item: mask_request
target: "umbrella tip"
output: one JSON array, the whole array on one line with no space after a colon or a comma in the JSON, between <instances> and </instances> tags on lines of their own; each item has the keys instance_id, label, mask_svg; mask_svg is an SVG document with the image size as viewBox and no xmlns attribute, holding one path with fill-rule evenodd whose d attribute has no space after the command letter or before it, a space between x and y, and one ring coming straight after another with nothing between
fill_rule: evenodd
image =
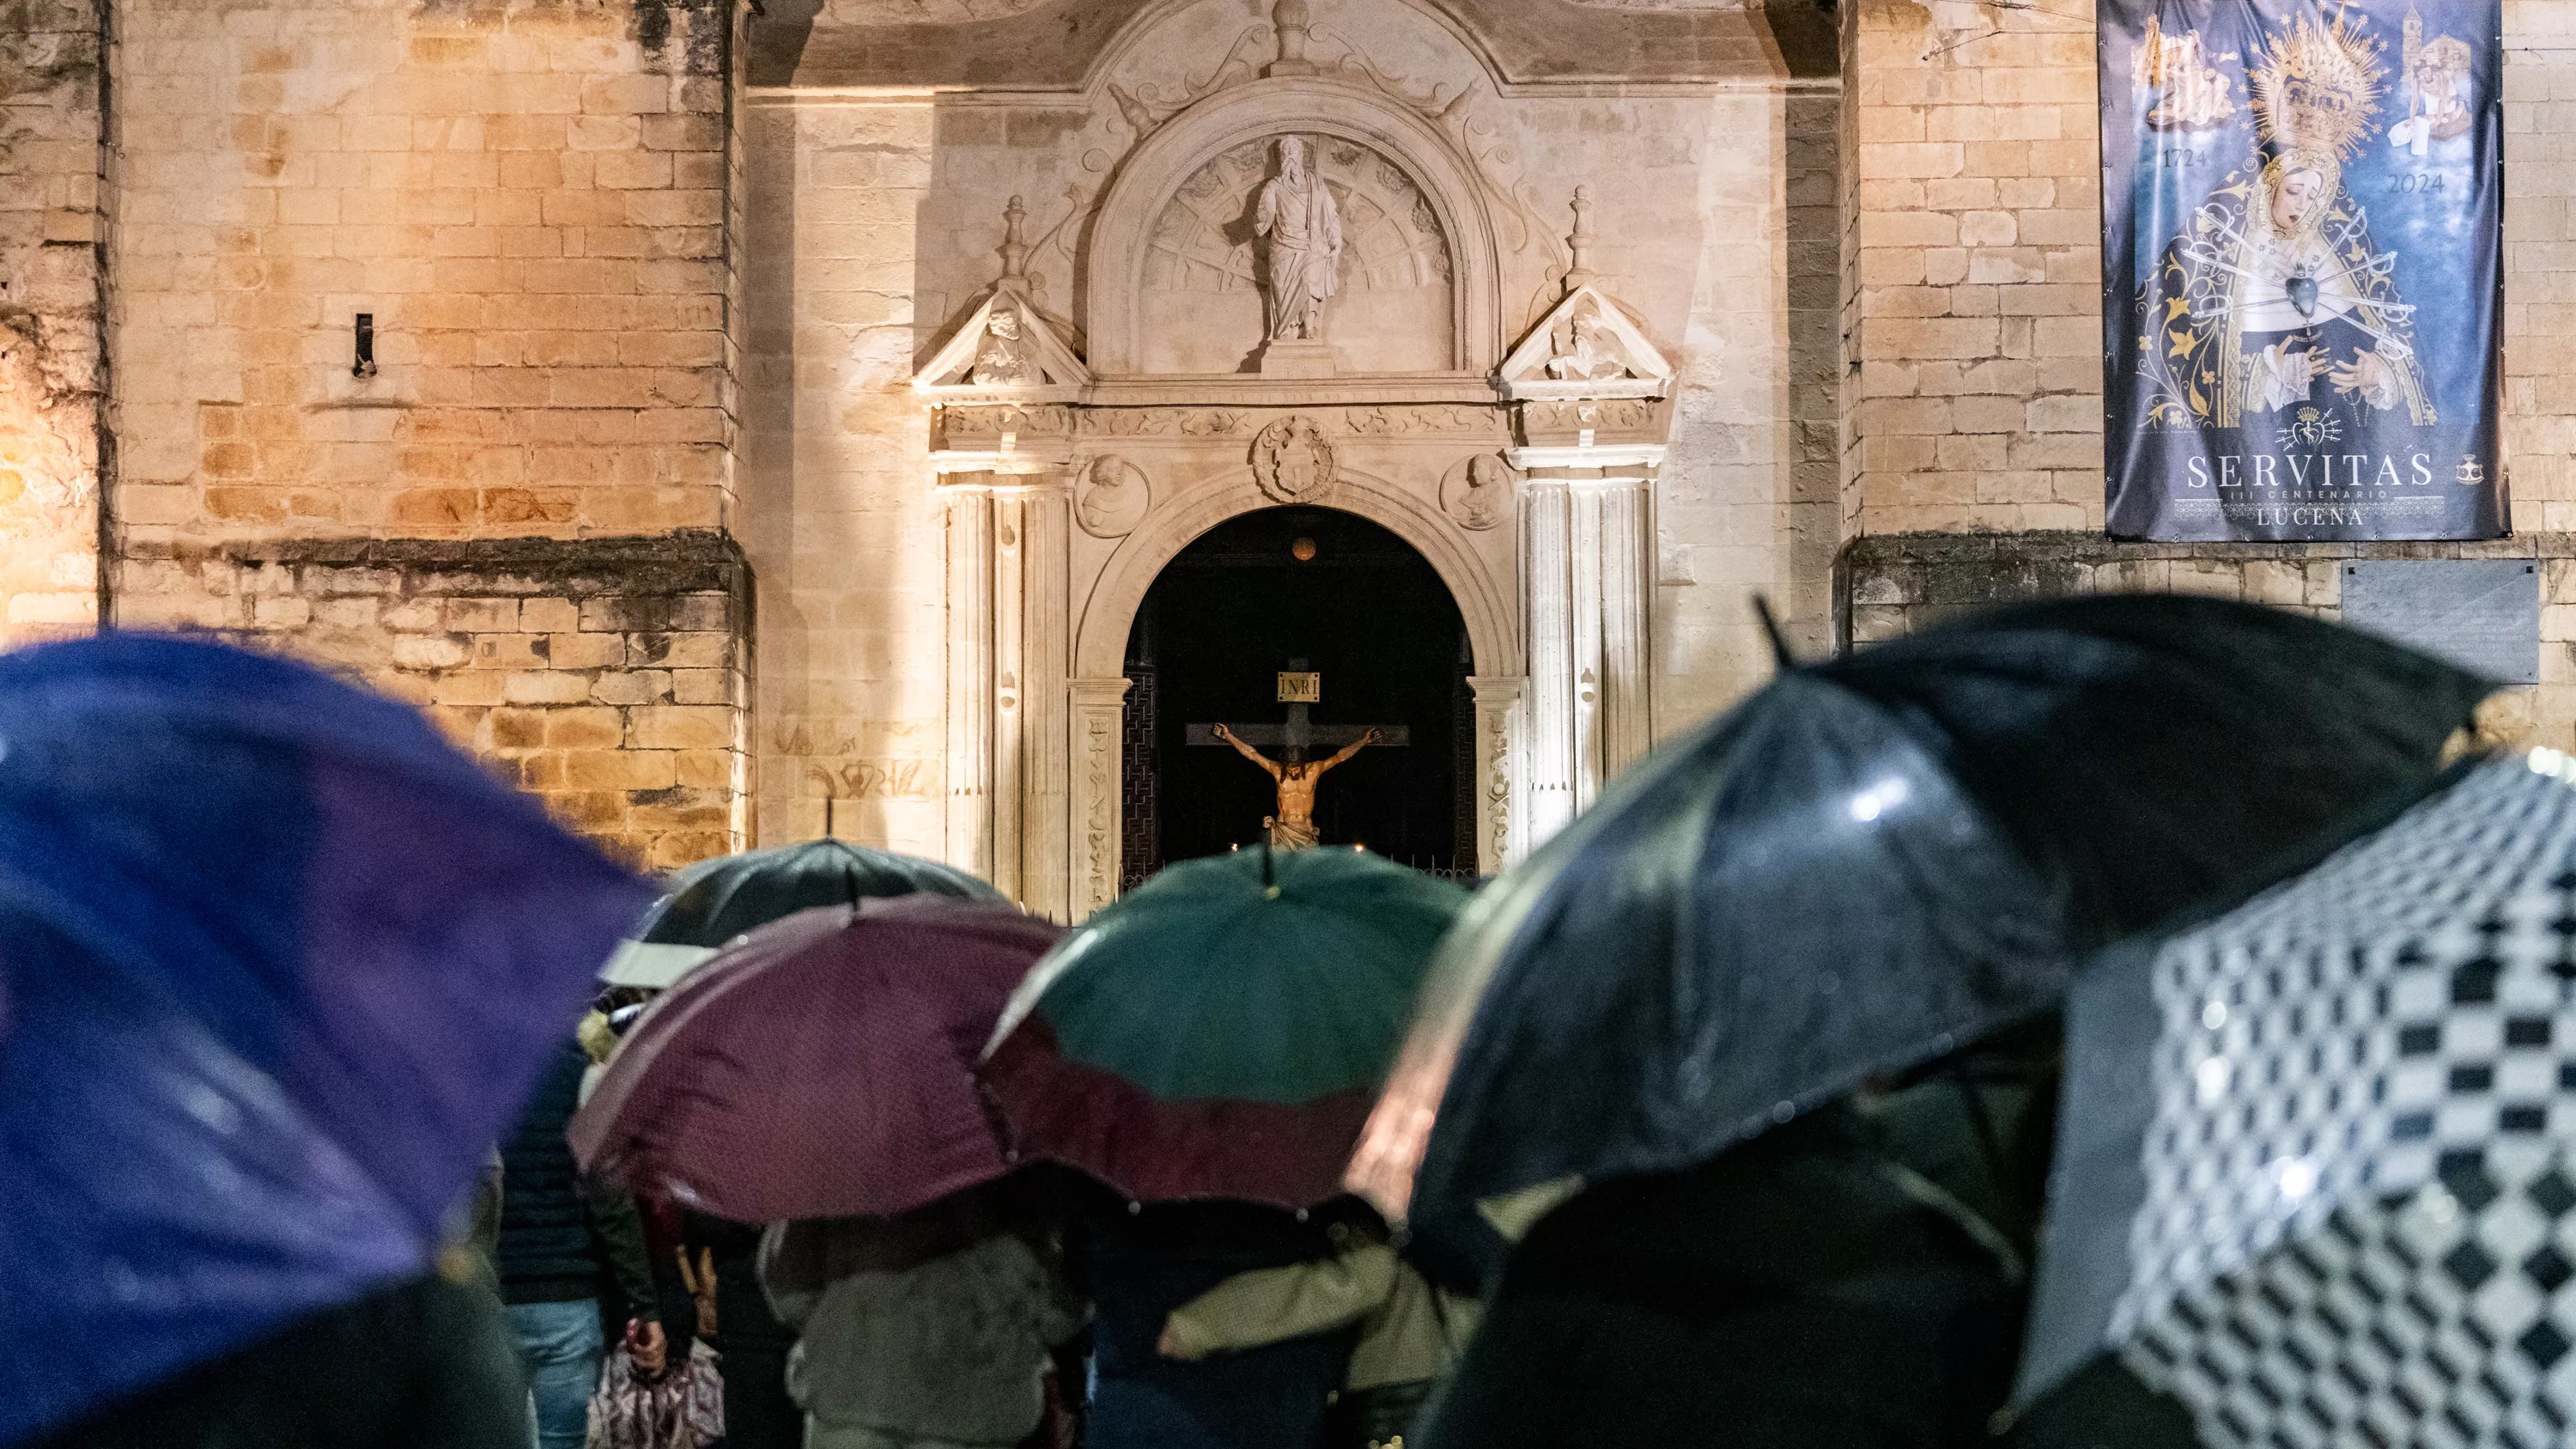
<instances>
[{"instance_id":1,"label":"umbrella tip","mask_svg":"<svg viewBox=\"0 0 2576 1449\"><path fill-rule=\"evenodd\" d=\"M1798 662L1787 641L1766 596L1757 592L1752 597L1752 607L1771 647L1776 667L1783 671L1796 668Z\"/></svg>"}]
</instances>

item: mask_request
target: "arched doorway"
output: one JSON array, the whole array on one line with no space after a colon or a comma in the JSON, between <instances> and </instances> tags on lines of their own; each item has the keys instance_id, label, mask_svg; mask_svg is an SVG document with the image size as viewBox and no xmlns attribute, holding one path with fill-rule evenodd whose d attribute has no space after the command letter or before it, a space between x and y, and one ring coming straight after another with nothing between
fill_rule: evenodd
<instances>
[{"instance_id":1,"label":"arched doorway","mask_svg":"<svg viewBox=\"0 0 2576 1449\"><path fill-rule=\"evenodd\" d=\"M1403 727L1404 743L1366 749L1328 775L1317 795L1316 823L1326 845L1364 845L1398 860L1447 873L1473 875L1473 714L1465 623L1447 586L1424 556L1390 530L1355 514L1319 507L1283 507L1237 515L1202 535L1169 561L1148 590L1128 636L1124 743L1123 884L1131 886L1163 864L1255 844L1276 804L1272 780L1229 748L1206 741L1209 724L1283 726L1290 708L1278 699L1278 674L1297 668L1321 675L1320 697L1308 710L1320 757L1333 749L1332 731L1370 725ZM1269 741L1263 751L1277 758L1289 745Z\"/></svg>"}]
</instances>

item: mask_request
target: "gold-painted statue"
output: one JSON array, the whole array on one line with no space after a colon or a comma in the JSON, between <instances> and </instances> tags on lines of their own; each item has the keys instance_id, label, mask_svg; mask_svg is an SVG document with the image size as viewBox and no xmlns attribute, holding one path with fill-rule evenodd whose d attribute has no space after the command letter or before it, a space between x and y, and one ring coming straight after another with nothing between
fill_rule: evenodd
<instances>
[{"instance_id":1,"label":"gold-painted statue","mask_svg":"<svg viewBox=\"0 0 2576 1449\"><path fill-rule=\"evenodd\" d=\"M1373 727L1338 752L1320 761L1277 763L1253 748L1220 723L1212 733L1272 776L1277 783L1277 814L1264 820L1272 847L1279 849L1312 848L1320 843L1313 817L1316 785L1323 774L1348 760L1381 737Z\"/></svg>"}]
</instances>

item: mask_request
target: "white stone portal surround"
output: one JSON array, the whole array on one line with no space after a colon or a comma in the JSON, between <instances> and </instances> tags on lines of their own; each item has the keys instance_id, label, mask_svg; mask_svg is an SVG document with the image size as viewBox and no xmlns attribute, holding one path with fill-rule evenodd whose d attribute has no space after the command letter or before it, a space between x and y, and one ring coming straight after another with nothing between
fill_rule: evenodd
<instances>
[{"instance_id":1,"label":"white stone portal surround","mask_svg":"<svg viewBox=\"0 0 2576 1449\"><path fill-rule=\"evenodd\" d=\"M1120 702L1127 635L1154 577L1190 541L1231 516L1284 503L1315 503L1369 517L1414 544L1451 588L1469 630L1478 704L1477 857L1490 870L1512 861L1592 802L1605 779L1645 750L1651 734L1649 612L1653 477L1663 458L1669 366L1610 298L1578 283L1506 361L1492 223L1472 162L1414 108L1348 79L1292 74L1250 81L1171 116L1125 160L1103 194L1087 271L1085 377L987 387L958 369L997 303L979 299L915 384L935 416L930 466L946 504L948 856L1040 911L1076 919L1108 903L1120 874ZM1139 372L1151 222L1219 156L1278 135L1347 139L1361 165L1399 166L1436 217L1453 298L1446 352L1458 365L1441 373L1341 375L1264 372L1173 376ZM1574 311L1619 319L1589 333L1612 357L1583 364L1614 377L1570 380L1549 375ZM1473 467L1493 486L1510 467L1516 510L1442 499L1442 480ZM1106 477L1120 490L1139 478L1151 499L1140 517L1075 496ZM1017 295L1015 239L996 293ZM1365 353L1368 338L1348 338L1343 355Z\"/></svg>"},{"instance_id":2,"label":"white stone portal surround","mask_svg":"<svg viewBox=\"0 0 2576 1449\"><path fill-rule=\"evenodd\" d=\"M1157 6L1076 94L767 95L753 129L753 244L791 251L794 275L752 285L755 337L765 296L792 299L793 413L765 422L756 388L746 428L792 442L790 471L754 463L745 503L756 533L784 484L788 516L821 528L767 543L762 628L764 675L764 821L798 832L811 790L843 795L843 831L947 856L1047 914L1079 920L1118 889L1124 646L1147 589L1177 552L1228 517L1300 500L1367 516L1415 546L1451 589L1473 652L1475 855L1488 872L1520 858L1590 803L1665 728L1733 690L1742 587L1786 593L1774 538L1791 444L1780 417L1778 173L1741 143L1779 144L1780 86L1641 88L1631 97L1499 81L1429 8L1400 0L1319 4L1306 67L1279 65L1278 33L1237 0ZM1217 229L1251 200L1244 159L1295 137L1335 187L1352 245L1315 354L1265 361L1259 269L1248 239L1230 258ZM846 278L913 305L908 425L871 332L851 326ZM1007 386L975 380L989 318L1009 307L1039 375ZM1674 497L1666 453L1686 421L1710 459ZM911 684L922 624L939 630L937 698ZM1157 341L1174 315L1207 317L1194 349ZM793 206L764 213L760 179L786 167ZM851 578L878 591L864 606L799 576ZM1172 359L1215 353L1235 370L1175 373ZM1384 304L1383 273L1435 280ZM864 579L825 552L827 537L869 561ZM849 364L816 349L834 334L855 339ZM864 451L831 440L832 408ZM837 400L803 378L848 378Z\"/></svg>"}]
</instances>

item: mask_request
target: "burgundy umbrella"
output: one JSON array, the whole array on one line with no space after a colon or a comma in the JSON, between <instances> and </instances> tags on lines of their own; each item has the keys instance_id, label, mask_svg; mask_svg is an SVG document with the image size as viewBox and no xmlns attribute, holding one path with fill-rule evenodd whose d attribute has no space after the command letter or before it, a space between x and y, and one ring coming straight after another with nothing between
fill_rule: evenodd
<instances>
[{"instance_id":1,"label":"burgundy umbrella","mask_svg":"<svg viewBox=\"0 0 2576 1449\"><path fill-rule=\"evenodd\" d=\"M738 1222L895 1213L1003 1176L1013 1164L975 1078L974 1064L1014 988L1062 930L1003 905L921 895L806 910L754 931L692 973L649 1010L624 1041L567 1134L583 1171Z\"/></svg>"}]
</instances>

